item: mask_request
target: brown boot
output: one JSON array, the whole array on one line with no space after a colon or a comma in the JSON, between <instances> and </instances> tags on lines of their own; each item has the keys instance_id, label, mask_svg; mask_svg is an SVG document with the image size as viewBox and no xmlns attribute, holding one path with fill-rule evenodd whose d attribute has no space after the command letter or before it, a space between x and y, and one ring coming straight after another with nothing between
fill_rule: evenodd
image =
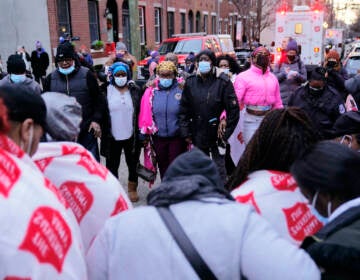
<instances>
[{"instance_id":1,"label":"brown boot","mask_svg":"<svg viewBox=\"0 0 360 280\"><path fill-rule=\"evenodd\" d=\"M137 202L139 199L139 197L137 193L137 186L138 186L137 182L134 182L128 181L128 195L131 202Z\"/></svg>"}]
</instances>

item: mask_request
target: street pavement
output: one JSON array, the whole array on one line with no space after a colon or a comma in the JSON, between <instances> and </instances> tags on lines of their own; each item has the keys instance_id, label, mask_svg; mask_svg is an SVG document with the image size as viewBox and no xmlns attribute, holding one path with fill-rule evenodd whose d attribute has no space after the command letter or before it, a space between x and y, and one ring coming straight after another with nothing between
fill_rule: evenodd
<instances>
[{"instance_id":1,"label":"street pavement","mask_svg":"<svg viewBox=\"0 0 360 280\"><path fill-rule=\"evenodd\" d=\"M146 205L146 199L147 195L150 191L152 189L159 185L161 181L160 180L159 171L156 180L153 185L149 189L149 183L140 178L139 177L138 184L138 188L139 200L137 203L133 203L133 206L136 207L142 205ZM126 192L127 192L128 175L128 169L125 160L125 156L123 152L121 155L121 160L119 170L119 179L120 183ZM105 158L101 156L101 162L104 166L105 164ZM143 153L141 153L140 158L142 161L143 157Z\"/></svg>"}]
</instances>

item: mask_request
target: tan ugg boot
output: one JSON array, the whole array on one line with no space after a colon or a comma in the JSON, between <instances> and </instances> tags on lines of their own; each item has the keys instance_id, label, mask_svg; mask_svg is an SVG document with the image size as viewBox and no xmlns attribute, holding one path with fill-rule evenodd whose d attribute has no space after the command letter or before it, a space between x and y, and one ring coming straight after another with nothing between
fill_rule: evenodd
<instances>
[{"instance_id":1,"label":"tan ugg boot","mask_svg":"<svg viewBox=\"0 0 360 280\"><path fill-rule=\"evenodd\" d=\"M128 181L128 195L131 202L137 202L139 199L139 197L137 193L137 186L138 186L137 182L134 182Z\"/></svg>"}]
</instances>

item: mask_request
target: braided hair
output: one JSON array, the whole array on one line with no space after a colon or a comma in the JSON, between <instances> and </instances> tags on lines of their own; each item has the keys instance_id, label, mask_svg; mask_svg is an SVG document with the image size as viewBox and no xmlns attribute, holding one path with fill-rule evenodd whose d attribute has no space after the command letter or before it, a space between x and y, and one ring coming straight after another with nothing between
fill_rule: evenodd
<instances>
[{"instance_id":1,"label":"braided hair","mask_svg":"<svg viewBox=\"0 0 360 280\"><path fill-rule=\"evenodd\" d=\"M318 141L320 136L307 116L300 108L293 107L289 107L284 109L278 109L270 111L264 118L262 122L247 146L235 170L231 176L226 186L231 191L245 181L250 173L259 170L273 170L289 172L291 164L299 155L302 151Z\"/></svg>"}]
</instances>

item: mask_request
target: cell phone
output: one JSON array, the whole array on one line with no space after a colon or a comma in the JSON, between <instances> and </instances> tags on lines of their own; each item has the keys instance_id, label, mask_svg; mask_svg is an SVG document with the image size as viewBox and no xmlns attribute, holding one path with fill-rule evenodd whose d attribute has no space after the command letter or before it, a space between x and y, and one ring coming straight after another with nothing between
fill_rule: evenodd
<instances>
[{"instance_id":1,"label":"cell phone","mask_svg":"<svg viewBox=\"0 0 360 280\"><path fill-rule=\"evenodd\" d=\"M95 131L94 128L92 128L88 131L92 134L95 135Z\"/></svg>"}]
</instances>

